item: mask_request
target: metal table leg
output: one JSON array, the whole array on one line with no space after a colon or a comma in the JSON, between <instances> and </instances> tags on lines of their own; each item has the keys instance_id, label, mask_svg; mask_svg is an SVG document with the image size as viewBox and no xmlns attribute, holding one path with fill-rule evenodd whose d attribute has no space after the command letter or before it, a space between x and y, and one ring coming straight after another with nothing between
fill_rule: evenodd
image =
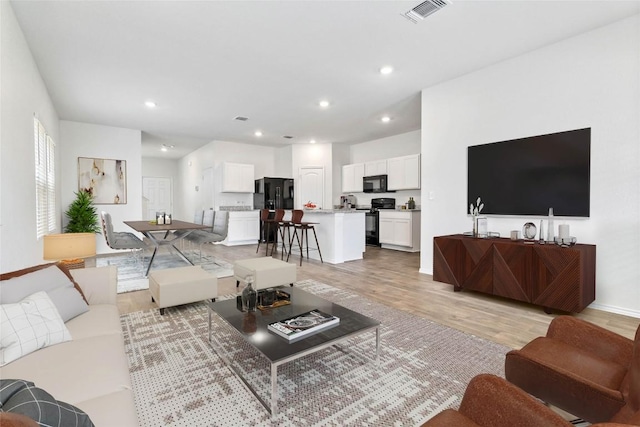
<instances>
[{"instance_id":1,"label":"metal table leg","mask_svg":"<svg viewBox=\"0 0 640 427\"><path fill-rule=\"evenodd\" d=\"M277 390L277 365L272 363L271 366L271 413L272 417L275 417L277 413L278 391Z\"/></svg>"}]
</instances>

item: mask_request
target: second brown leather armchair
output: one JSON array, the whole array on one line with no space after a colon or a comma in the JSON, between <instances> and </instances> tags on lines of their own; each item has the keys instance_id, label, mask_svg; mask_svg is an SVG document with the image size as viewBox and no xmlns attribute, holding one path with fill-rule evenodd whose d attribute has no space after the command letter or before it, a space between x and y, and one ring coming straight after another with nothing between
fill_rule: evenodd
<instances>
[{"instance_id":1,"label":"second brown leather armchair","mask_svg":"<svg viewBox=\"0 0 640 427\"><path fill-rule=\"evenodd\" d=\"M511 351L507 354L505 364L505 376L509 381L542 400L592 423L609 421L630 424L640 424L640 326L633 341L598 326L570 316L559 316L552 321L545 337L536 338L521 349Z\"/></svg>"}]
</instances>

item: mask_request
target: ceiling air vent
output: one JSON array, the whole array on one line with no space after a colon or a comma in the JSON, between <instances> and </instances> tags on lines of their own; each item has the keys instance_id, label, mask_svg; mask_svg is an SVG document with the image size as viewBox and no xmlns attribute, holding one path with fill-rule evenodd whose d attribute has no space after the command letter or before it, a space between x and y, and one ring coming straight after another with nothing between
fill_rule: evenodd
<instances>
[{"instance_id":1,"label":"ceiling air vent","mask_svg":"<svg viewBox=\"0 0 640 427\"><path fill-rule=\"evenodd\" d=\"M288 139L293 139L293 136L292 136L287 135L283 136L283 138Z\"/></svg>"},{"instance_id":2,"label":"ceiling air vent","mask_svg":"<svg viewBox=\"0 0 640 427\"><path fill-rule=\"evenodd\" d=\"M235 119L233 120L243 121L247 121L249 117L237 116L233 118Z\"/></svg>"},{"instance_id":3,"label":"ceiling air vent","mask_svg":"<svg viewBox=\"0 0 640 427\"><path fill-rule=\"evenodd\" d=\"M425 18L430 15L436 12L446 6L452 3L450 0L427 0L405 13L404 16L413 22L417 23Z\"/></svg>"}]
</instances>

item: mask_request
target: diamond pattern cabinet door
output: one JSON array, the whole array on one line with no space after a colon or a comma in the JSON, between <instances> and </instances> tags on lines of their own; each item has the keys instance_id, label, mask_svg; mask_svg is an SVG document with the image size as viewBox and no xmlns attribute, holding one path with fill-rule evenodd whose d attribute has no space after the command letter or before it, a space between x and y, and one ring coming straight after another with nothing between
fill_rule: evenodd
<instances>
[{"instance_id":1,"label":"diamond pattern cabinet door","mask_svg":"<svg viewBox=\"0 0 640 427\"><path fill-rule=\"evenodd\" d=\"M493 273L492 250L492 242L485 239L478 239L468 238L461 241L465 250L465 258L466 262L465 269L466 277L461 287L466 290L473 290L489 294L493 294Z\"/></svg>"},{"instance_id":2,"label":"diamond pattern cabinet door","mask_svg":"<svg viewBox=\"0 0 640 427\"><path fill-rule=\"evenodd\" d=\"M530 277L532 248L523 245L507 243L496 243L493 247L493 294L512 299L527 302L531 302L532 289Z\"/></svg>"},{"instance_id":3,"label":"diamond pattern cabinet door","mask_svg":"<svg viewBox=\"0 0 640 427\"><path fill-rule=\"evenodd\" d=\"M464 269L464 265L462 261L464 257L463 252L464 249L460 239L446 237L434 237L434 255L433 278L437 281L454 285L455 290L461 290L461 285L465 278Z\"/></svg>"},{"instance_id":4,"label":"diamond pattern cabinet door","mask_svg":"<svg viewBox=\"0 0 640 427\"><path fill-rule=\"evenodd\" d=\"M491 242L460 236L443 236L434 238L434 280L454 285L455 290L468 289L491 293L491 263L490 259L491 251Z\"/></svg>"},{"instance_id":5,"label":"diamond pattern cabinet door","mask_svg":"<svg viewBox=\"0 0 640 427\"><path fill-rule=\"evenodd\" d=\"M534 285L532 297L532 302L538 305L570 312L580 311L585 307L580 308L581 294L581 280L580 263L581 255L580 251L569 248L561 248L551 245L547 247L538 246L533 248L532 261L532 281Z\"/></svg>"}]
</instances>

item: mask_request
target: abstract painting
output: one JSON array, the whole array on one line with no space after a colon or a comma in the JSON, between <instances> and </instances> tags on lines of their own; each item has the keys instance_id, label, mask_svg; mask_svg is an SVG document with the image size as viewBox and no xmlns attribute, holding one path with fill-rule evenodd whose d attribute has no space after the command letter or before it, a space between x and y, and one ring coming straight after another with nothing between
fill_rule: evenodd
<instances>
[{"instance_id":1,"label":"abstract painting","mask_svg":"<svg viewBox=\"0 0 640 427\"><path fill-rule=\"evenodd\" d=\"M78 157L78 190L85 190L92 194L94 204L127 204L126 185L126 160L120 160Z\"/></svg>"}]
</instances>

